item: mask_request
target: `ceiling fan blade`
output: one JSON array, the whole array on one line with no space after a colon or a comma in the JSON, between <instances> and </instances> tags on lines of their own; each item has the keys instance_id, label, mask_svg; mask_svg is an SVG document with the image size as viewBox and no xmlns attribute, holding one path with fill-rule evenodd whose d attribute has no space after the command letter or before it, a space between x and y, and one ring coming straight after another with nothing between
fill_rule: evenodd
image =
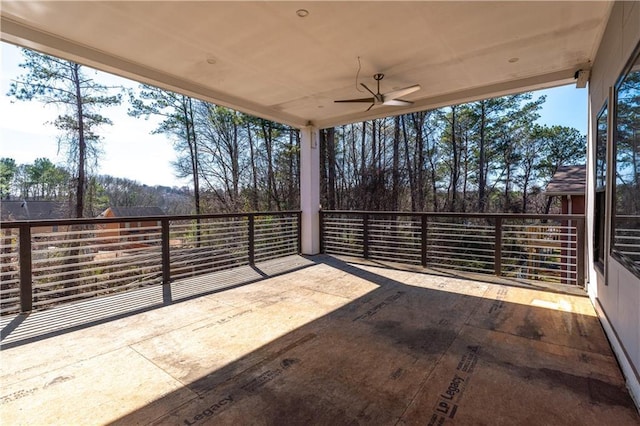
<instances>
[{"instance_id":1,"label":"ceiling fan blade","mask_svg":"<svg viewBox=\"0 0 640 426\"><path fill-rule=\"evenodd\" d=\"M419 90L421 89L421 85L418 84L390 92L387 93L383 95L384 101L399 98Z\"/></svg>"},{"instance_id":2,"label":"ceiling fan blade","mask_svg":"<svg viewBox=\"0 0 640 426\"><path fill-rule=\"evenodd\" d=\"M365 112L367 112L372 109L372 108L375 104L375 102L373 102Z\"/></svg>"},{"instance_id":3,"label":"ceiling fan blade","mask_svg":"<svg viewBox=\"0 0 640 426\"><path fill-rule=\"evenodd\" d=\"M401 100L397 99L390 99L388 100L383 102L383 105L394 106L406 106L411 105L414 103L410 101Z\"/></svg>"},{"instance_id":4,"label":"ceiling fan blade","mask_svg":"<svg viewBox=\"0 0 640 426\"><path fill-rule=\"evenodd\" d=\"M333 101L336 103L370 103L374 102L374 98L361 98L357 99L353 99L337 100Z\"/></svg>"},{"instance_id":5,"label":"ceiling fan blade","mask_svg":"<svg viewBox=\"0 0 640 426\"><path fill-rule=\"evenodd\" d=\"M376 93L372 92L373 91L369 89L364 83L360 83L362 87L363 87L374 96L374 98L376 97Z\"/></svg>"}]
</instances>

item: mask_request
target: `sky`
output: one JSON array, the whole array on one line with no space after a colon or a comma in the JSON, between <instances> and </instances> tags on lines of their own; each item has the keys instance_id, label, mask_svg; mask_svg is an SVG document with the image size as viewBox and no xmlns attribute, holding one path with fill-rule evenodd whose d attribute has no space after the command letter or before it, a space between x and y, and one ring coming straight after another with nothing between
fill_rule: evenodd
<instances>
[{"instance_id":1,"label":"sky","mask_svg":"<svg viewBox=\"0 0 640 426\"><path fill-rule=\"evenodd\" d=\"M100 158L97 173L130 179L146 185L182 186L190 184L188 180L175 178L171 163L175 157L171 141L163 135L151 135L158 122L152 118L146 120L127 116L127 105L126 99L121 106L102 109L101 113L111 119L114 125L101 127L103 154ZM2 42L0 46L1 53L0 104L0 157L11 157L19 164L30 164L37 158L46 157L56 164L65 165L64 149L58 150L57 130L50 124L59 113L54 106L46 106L36 101L16 101L7 95L11 82L25 71L18 66L22 61L20 50L13 45ZM534 98L543 95L548 96L540 112L539 124L574 127L585 135L587 131L587 90L570 85L534 92ZM106 85L119 85L129 88L137 87L138 83L105 73L96 71L95 79Z\"/></svg>"}]
</instances>

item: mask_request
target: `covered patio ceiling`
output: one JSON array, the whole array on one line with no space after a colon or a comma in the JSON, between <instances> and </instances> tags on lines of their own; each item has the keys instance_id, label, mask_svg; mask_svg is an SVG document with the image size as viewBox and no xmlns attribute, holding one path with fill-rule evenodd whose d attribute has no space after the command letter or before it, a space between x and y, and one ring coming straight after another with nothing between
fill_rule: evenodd
<instances>
[{"instance_id":1,"label":"covered patio ceiling","mask_svg":"<svg viewBox=\"0 0 640 426\"><path fill-rule=\"evenodd\" d=\"M103 2L2 1L2 40L79 62L102 70L216 103L264 118L298 127L311 125L320 128L528 90L544 88L573 82L576 70L590 68L610 13L612 1L530 2L176 2ZM356 81L374 88L373 73L385 73L381 86L382 93L419 83L422 89L403 98L415 102L411 107L376 106L366 113L367 103L333 103L336 99L368 97Z\"/></svg>"}]
</instances>

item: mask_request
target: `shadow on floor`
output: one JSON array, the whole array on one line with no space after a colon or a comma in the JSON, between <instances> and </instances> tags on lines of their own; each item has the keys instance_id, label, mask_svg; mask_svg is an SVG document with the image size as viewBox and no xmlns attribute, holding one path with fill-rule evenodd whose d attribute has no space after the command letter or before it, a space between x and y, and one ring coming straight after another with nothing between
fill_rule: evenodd
<instances>
[{"instance_id":1,"label":"shadow on floor","mask_svg":"<svg viewBox=\"0 0 640 426\"><path fill-rule=\"evenodd\" d=\"M326 281L299 273L300 288L332 296L354 283L374 284L374 289L256 348L219 368L208 368L201 360L190 369L184 365L186 354L160 350L150 342L135 348L138 353L170 372L178 360L190 373L180 378L184 386L118 419L115 424L259 424L270 425L441 424L452 421L458 424L526 424L637 425L640 420L596 316L575 312L553 299L529 290L425 275L412 275L409 282L325 256L316 258L318 264L343 273L341 278ZM236 317L233 332L260 335L262 327L293 317L282 314L292 306L284 298L261 307L261 325L246 317ZM197 332L216 336L217 347L202 347L199 353L237 351L233 337L219 331L219 322L214 321L199 328ZM205 340L194 337L194 346ZM589 303L583 297L576 303Z\"/></svg>"},{"instance_id":2,"label":"shadow on floor","mask_svg":"<svg viewBox=\"0 0 640 426\"><path fill-rule=\"evenodd\" d=\"M6 349L90 327L185 301L253 283L302 269L315 264L312 260L299 256L289 256L282 258L222 271L174 281L168 286L158 285L112 295L71 303L41 311L3 316L0 320L0 347Z\"/></svg>"}]
</instances>

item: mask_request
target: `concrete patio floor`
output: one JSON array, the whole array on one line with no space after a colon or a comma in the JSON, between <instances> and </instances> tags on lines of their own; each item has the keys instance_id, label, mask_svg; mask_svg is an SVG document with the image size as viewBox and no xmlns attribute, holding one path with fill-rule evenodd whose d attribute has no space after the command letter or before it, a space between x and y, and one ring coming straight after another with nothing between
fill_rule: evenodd
<instances>
[{"instance_id":1,"label":"concrete patio floor","mask_svg":"<svg viewBox=\"0 0 640 426\"><path fill-rule=\"evenodd\" d=\"M293 257L174 283L170 288L155 287L22 316L2 317L0 424L104 424L353 425L475 424L511 425L639 425L640 418L588 297L437 275L323 256L308 258Z\"/></svg>"}]
</instances>

